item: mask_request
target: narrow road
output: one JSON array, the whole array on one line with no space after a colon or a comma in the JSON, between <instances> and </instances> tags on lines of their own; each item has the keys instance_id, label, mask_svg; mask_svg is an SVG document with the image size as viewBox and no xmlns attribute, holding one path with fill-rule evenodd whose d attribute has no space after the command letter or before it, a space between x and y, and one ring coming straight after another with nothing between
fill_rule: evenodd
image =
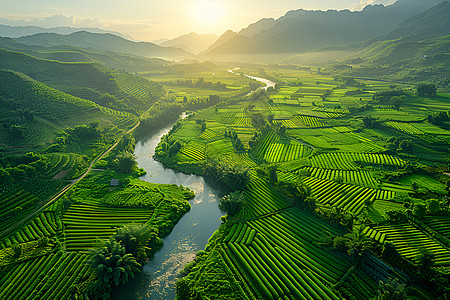
<instances>
[{"instance_id":1,"label":"narrow road","mask_svg":"<svg viewBox=\"0 0 450 300\"><path fill-rule=\"evenodd\" d=\"M61 197L77 183L84 178L91 172L93 167L95 163L102 159L108 154L117 146L121 139L121 138L104 152L98 155L90 164L88 168L85 173L78 178L74 180L68 185L63 188L55 195L51 198L43 205L12 225L7 229L1 232L0 233L0 240L12 232L16 230L25 223L31 220ZM133 131L141 124L139 120L138 123L132 128L125 133L129 133Z\"/></svg>"}]
</instances>

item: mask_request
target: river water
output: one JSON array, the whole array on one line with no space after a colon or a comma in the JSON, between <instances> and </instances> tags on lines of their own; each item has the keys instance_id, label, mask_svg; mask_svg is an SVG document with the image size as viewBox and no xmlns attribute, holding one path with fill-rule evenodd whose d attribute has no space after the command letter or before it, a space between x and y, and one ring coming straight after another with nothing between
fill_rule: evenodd
<instances>
[{"instance_id":1,"label":"river water","mask_svg":"<svg viewBox=\"0 0 450 300\"><path fill-rule=\"evenodd\" d=\"M138 142L135 149L135 153L139 167L144 168L148 173L140 179L150 182L161 184L174 184L186 186L194 190L196 197L190 201L191 210L183 216L168 236L164 238L164 245L143 268L142 275L126 284L114 290L113 300L130 300L139 299L166 300L175 299L175 281L180 278L179 274L186 264L193 260L196 252L204 249L209 239L221 223L220 218L223 214L218 207L218 200L222 195L220 191L206 182L203 177L178 173L166 168L152 158L156 147L163 135L167 134L174 124L170 125L156 132L147 138Z\"/></svg>"},{"instance_id":2,"label":"river water","mask_svg":"<svg viewBox=\"0 0 450 300\"><path fill-rule=\"evenodd\" d=\"M174 300L176 295L175 283L180 277L179 272L195 257L195 253L205 248L209 239L221 223L220 218L223 214L218 207L218 200L223 194L216 185L212 186L206 182L203 177L178 173L170 169L165 168L162 164L153 159L156 147L163 135L167 134L174 124L170 125L137 142L135 150L139 167L145 169L147 174L140 179L153 183L162 184L174 184L186 186L194 190L196 197L190 201L191 210L183 216L168 236L164 238L164 245L143 268L142 274L128 283L115 289L113 295L112 300L135 300L140 299L163 300ZM267 79L244 75L266 84L263 88L274 87L275 83Z\"/></svg>"}]
</instances>

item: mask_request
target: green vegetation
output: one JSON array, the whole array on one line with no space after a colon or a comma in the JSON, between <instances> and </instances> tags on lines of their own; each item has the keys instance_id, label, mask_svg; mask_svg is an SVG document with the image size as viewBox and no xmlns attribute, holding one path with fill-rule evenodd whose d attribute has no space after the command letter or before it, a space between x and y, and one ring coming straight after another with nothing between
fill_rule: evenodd
<instances>
[{"instance_id":1,"label":"green vegetation","mask_svg":"<svg viewBox=\"0 0 450 300\"><path fill-rule=\"evenodd\" d=\"M178 299L210 297L221 299L225 293L230 299L277 298L298 298L321 299L346 298L369 299L403 292L396 291L398 287L415 284L399 269L420 277L424 285L416 283L416 288L422 289L431 284L437 288L429 292L444 295L445 285L433 281L448 282L445 271L449 264L447 232L443 228L445 220L433 222L435 215L448 216L448 204L445 187L448 180L442 172L448 168L448 132L442 131L432 134L428 115L440 115L449 109L446 101L434 96L424 98L409 90L412 86L397 84L393 89L388 83L350 78L335 78L286 69L272 69L272 73L288 82L294 77L302 80L301 88L280 84L269 94L259 93L224 106L222 102L196 113L177 123L157 147L156 157L167 166L189 173L203 174L226 183L230 170L235 169L248 173L248 183L240 187L228 184L231 191L240 190L221 199L220 205L228 214L220 228L211 239L204 253L199 254L185 277L177 283ZM220 282L223 288L215 291L207 286L216 286ZM328 252L323 245L335 245ZM447 118L438 127L444 130ZM177 152L169 150L177 142ZM383 248L392 247L392 254ZM234 178L230 182L242 182Z\"/></svg>"},{"instance_id":2,"label":"green vegetation","mask_svg":"<svg viewBox=\"0 0 450 300\"><path fill-rule=\"evenodd\" d=\"M326 66L302 67L291 65L243 65L243 69L207 62L169 62L113 53L60 46L52 48L24 45L8 39L0 39L0 278L0 299L108 299L113 288L131 281L162 244L162 240L190 208L193 192L182 186L147 183L138 179L145 171L138 168L134 151L137 136L142 136L179 118L181 113L186 113L161 140L155 151L155 158L170 168L207 177L228 189L228 194L220 199L219 207L228 214L207 245L186 268L177 284L177 299L404 299L408 297L445 299L449 297L450 275L450 156L450 97L448 93L448 36L394 38L378 41L353 57ZM276 86L266 89L245 75L260 76L276 81Z\"/></svg>"}]
</instances>

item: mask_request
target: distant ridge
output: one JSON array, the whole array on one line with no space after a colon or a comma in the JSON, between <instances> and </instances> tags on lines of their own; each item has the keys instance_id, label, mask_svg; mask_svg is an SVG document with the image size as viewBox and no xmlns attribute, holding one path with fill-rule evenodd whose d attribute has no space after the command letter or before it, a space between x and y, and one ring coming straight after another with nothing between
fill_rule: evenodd
<instances>
[{"instance_id":1,"label":"distant ridge","mask_svg":"<svg viewBox=\"0 0 450 300\"><path fill-rule=\"evenodd\" d=\"M53 33L45 33L22 37L15 39L19 42L28 45L33 45L47 47L61 46L64 45L86 49L92 49L100 51L109 51L119 53L125 53L147 57L151 57L171 59L179 59L192 58L194 55L180 48L168 47L164 47L148 42L134 42L109 33L104 34L92 33L84 31L80 31L66 35L62 35Z\"/></svg>"},{"instance_id":2,"label":"distant ridge","mask_svg":"<svg viewBox=\"0 0 450 300\"><path fill-rule=\"evenodd\" d=\"M204 51L220 37L213 34L199 34L192 32L187 34L186 34L170 40L165 41L159 44L160 46L169 47L176 47L181 48L189 52L198 53Z\"/></svg>"},{"instance_id":3,"label":"distant ridge","mask_svg":"<svg viewBox=\"0 0 450 300\"><path fill-rule=\"evenodd\" d=\"M122 34L118 32L105 30L104 29L88 27L82 28L64 26L58 27L46 28L38 26L12 26L0 24L0 36L5 37L15 38L42 33L50 33L65 34L65 35L80 31L85 31L93 33L110 33L130 40L134 40L131 36Z\"/></svg>"}]
</instances>

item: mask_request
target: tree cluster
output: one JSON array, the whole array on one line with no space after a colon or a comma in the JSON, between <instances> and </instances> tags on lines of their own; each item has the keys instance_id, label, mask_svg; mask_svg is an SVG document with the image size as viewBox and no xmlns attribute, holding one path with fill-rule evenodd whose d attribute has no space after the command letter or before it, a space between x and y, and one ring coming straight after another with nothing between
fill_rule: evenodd
<instances>
[{"instance_id":1,"label":"tree cluster","mask_svg":"<svg viewBox=\"0 0 450 300\"><path fill-rule=\"evenodd\" d=\"M130 278L134 278L136 273L139 273L142 265L147 261L152 249L159 247L161 244L157 230L142 224L130 224L118 229L116 234L112 236L109 240L104 241L99 248L91 250L91 255L87 263L98 276L98 282L88 287L87 293L95 299L110 296L111 287L127 283Z\"/></svg>"},{"instance_id":2,"label":"tree cluster","mask_svg":"<svg viewBox=\"0 0 450 300\"><path fill-rule=\"evenodd\" d=\"M231 129L232 130L226 130L224 134L225 137L231 139L233 146L236 151L240 152L245 150L245 148L243 144L235 130Z\"/></svg>"},{"instance_id":3,"label":"tree cluster","mask_svg":"<svg viewBox=\"0 0 450 300\"><path fill-rule=\"evenodd\" d=\"M442 127L443 126L447 124L445 123L450 121L450 111L448 112L440 112L435 114L429 115L428 116L428 122L431 124Z\"/></svg>"},{"instance_id":4,"label":"tree cluster","mask_svg":"<svg viewBox=\"0 0 450 300\"><path fill-rule=\"evenodd\" d=\"M388 143L387 147L391 153L401 152L411 152L413 149L414 144L412 140L403 138L390 137L387 141Z\"/></svg>"},{"instance_id":5,"label":"tree cluster","mask_svg":"<svg viewBox=\"0 0 450 300\"><path fill-rule=\"evenodd\" d=\"M235 191L230 193L230 194L219 199L219 208L227 212L227 214L231 217L233 216L240 211L245 201L244 195L243 192L237 191Z\"/></svg>"},{"instance_id":6,"label":"tree cluster","mask_svg":"<svg viewBox=\"0 0 450 300\"><path fill-rule=\"evenodd\" d=\"M256 147L260 140L262 136L262 133L259 131L255 131L250 139L248 143L249 145L249 151L253 151Z\"/></svg>"},{"instance_id":7,"label":"tree cluster","mask_svg":"<svg viewBox=\"0 0 450 300\"><path fill-rule=\"evenodd\" d=\"M199 119L195 120L195 121L197 125L201 126L201 132L204 132L205 131L207 126L206 123L205 119Z\"/></svg>"},{"instance_id":8,"label":"tree cluster","mask_svg":"<svg viewBox=\"0 0 450 300\"><path fill-rule=\"evenodd\" d=\"M226 83L216 82L215 83L206 81L205 82L204 78L200 78L196 80L189 79L185 80L178 79L177 81L171 81L161 82L161 84L168 86L182 86L204 89L222 91L227 91L228 89Z\"/></svg>"},{"instance_id":9,"label":"tree cluster","mask_svg":"<svg viewBox=\"0 0 450 300\"><path fill-rule=\"evenodd\" d=\"M232 191L243 190L249 181L250 177L249 170L237 165L230 167L219 162L211 160L208 160L203 167L204 175L218 181L223 183L229 187Z\"/></svg>"},{"instance_id":10,"label":"tree cluster","mask_svg":"<svg viewBox=\"0 0 450 300\"><path fill-rule=\"evenodd\" d=\"M386 105L393 105L393 103L391 99L394 97L399 97L406 96L405 92L401 89L395 89L397 90L392 90L379 92L375 93L372 97L372 101L375 103L378 103ZM400 98L404 100L406 98ZM393 99L396 100L397 98Z\"/></svg>"},{"instance_id":11,"label":"tree cluster","mask_svg":"<svg viewBox=\"0 0 450 300\"><path fill-rule=\"evenodd\" d=\"M182 144L178 141L174 139L169 139L169 135L162 136L162 140L158 146L159 147L155 150L158 152L158 155L173 157L174 156L181 150L182 146Z\"/></svg>"},{"instance_id":12,"label":"tree cluster","mask_svg":"<svg viewBox=\"0 0 450 300\"><path fill-rule=\"evenodd\" d=\"M437 89L435 84L430 84L422 83L417 86L417 93L419 96L428 97L432 97L436 96Z\"/></svg>"}]
</instances>

